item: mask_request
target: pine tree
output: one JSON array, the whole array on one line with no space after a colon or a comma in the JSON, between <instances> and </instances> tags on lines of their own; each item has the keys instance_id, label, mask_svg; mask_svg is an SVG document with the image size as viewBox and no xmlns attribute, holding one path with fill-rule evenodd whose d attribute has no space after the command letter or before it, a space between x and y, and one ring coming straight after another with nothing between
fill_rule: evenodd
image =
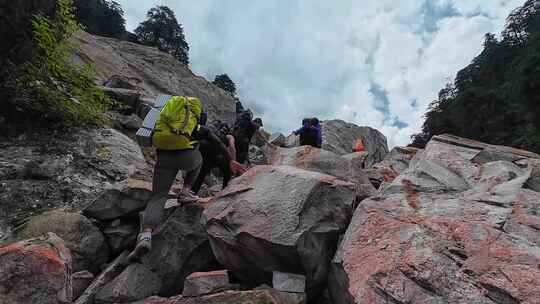
<instances>
[{"instance_id":1,"label":"pine tree","mask_svg":"<svg viewBox=\"0 0 540 304\"><path fill-rule=\"evenodd\" d=\"M189 55L188 57L189 47L185 39L185 38L182 26L178 22L174 13L168 6L156 6L148 11L147 16L147 20L143 21L136 29L135 32L138 41L142 44L156 47L162 51L166 52L172 55L181 62L187 65L189 62Z\"/></svg>"}]
</instances>

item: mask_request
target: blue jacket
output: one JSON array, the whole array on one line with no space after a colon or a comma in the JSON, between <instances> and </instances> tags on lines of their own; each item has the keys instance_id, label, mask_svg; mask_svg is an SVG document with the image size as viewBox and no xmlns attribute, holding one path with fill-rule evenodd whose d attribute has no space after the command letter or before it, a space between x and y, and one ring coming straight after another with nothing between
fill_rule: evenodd
<instances>
[{"instance_id":1,"label":"blue jacket","mask_svg":"<svg viewBox=\"0 0 540 304\"><path fill-rule=\"evenodd\" d=\"M298 135L307 129L311 128L310 127L309 123L304 123L302 127L292 133L296 134L294 135Z\"/></svg>"}]
</instances>

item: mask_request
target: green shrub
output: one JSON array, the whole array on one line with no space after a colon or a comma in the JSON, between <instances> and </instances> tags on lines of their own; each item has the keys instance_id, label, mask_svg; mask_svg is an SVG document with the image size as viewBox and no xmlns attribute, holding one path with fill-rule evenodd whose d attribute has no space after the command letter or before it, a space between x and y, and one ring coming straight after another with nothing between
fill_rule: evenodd
<instances>
[{"instance_id":1,"label":"green shrub","mask_svg":"<svg viewBox=\"0 0 540 304\"><path fill-rule=\"evenodd\" d=\"M93 68L88 65L81 67L69 62L75 50L75 46L67 40L72 34L81 29L74 19L72 0L58 0L58 10L56 16L50 19L40 15L35 15L32 20L33 38L38 54L37 58L32 58L23 65L21 75L18 79L16 87L17 97L11 104L17 114L9 118L30 120L34 124L62 127L69 126L104 125L107 121L104 114L111 102L104 93L93 84L94 73Z\"/></svg>"}]
</instances>

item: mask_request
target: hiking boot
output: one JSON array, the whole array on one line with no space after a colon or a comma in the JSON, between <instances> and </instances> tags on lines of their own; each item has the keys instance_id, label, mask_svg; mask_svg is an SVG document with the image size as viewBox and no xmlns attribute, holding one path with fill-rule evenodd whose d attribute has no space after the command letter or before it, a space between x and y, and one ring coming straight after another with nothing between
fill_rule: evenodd
<instances>
[{"instance_id":1,"label":"hiking boot","mask_svg":"<svg viewBox=\"0 0 540 304\"><path fill-rule=\"evenodd\" d=\"M189 203L196 202L201 199L201 198L191 191L183 191L179 193L178 198L178 202L181 203Z\"/></svg>"},{"instance_id":2,"label":"hiking boot","mask_svg":"<svg viewBox=\"0 0 540 304\"><path fill-rule=\"evenodd\" d=\"M136 261L140 260L140 258L151 250L151 245L152 233L149 231L144 231L140 233L139 234L137 238L137 243L133 251L129 254L128 259L131 261Z\"/></svg>"}]
</instances>

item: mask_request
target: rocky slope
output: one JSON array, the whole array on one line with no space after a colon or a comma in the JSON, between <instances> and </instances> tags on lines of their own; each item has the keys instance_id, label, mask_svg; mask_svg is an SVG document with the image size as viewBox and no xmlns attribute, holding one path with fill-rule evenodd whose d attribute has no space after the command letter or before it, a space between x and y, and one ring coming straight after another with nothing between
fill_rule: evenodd
<instances>
[{"instance_id":1,"label":"rocky slope","mask_svg":"<svg viewBox=\"0 0 540 304\"><path fill-rule=\"evenodd\" d=\"M362 202L356 211L333 262L330 289L335 303L383 303L387 301L394 303L538 303L540 278L540 254L537 249L540 244L540 193L528 189L528 183L535 184L537 178L530 175L537 168L540 155L501 147L492 146L449 136L440 136L432 139L423 152L418 153L407 169L377 195Z\"/></svg>"},{"instance_id":2,"label":"rocky slope","mask_svg":"<svg viewBox=\"0 0 540 304\"><path fill-rule=\"evenodd\" d=\"M378 131L337 120L324 122L324 148L252 146L253 156L260 164L232 181L227 188L199 202L181 205L175 198L166 202L166 219L153 241L153 251L136 264L126 261L139 229L139 216L151 194L151 171L140 149L130 138L116 129L70 130L60 134L34 134L0 143L0 240L9 232L10 238L0 245L0 304L50 303L101 304L122 303L141 304L230 303L257 304L438 303L527 304L540 303L540 155L507 147L495 146L447 135L434 137L424 150L397 147L389 153L385 137ZM98 82L125 107L113 114L125 130L137 128L132 114L143 114L145 100L161 92L200 96L208 104L209 116L231 122L234 113L232 98L155 49L81 33L74 39L82 47L76 60L94 63L99 73ZM367 152L351 153L355 138L365 137ZM287 145L283 136L271 136L278 145Z\"/></svg>"},{"instance_id":3,"label":"rocky slope","mask_svg":"<svg viewBox=\"0 0 540 304\"><path fill-rule=\"evenodd\" d=\"M365 156L348 157L313 148L280 148L273 151L272 165L254 167L215 196L195 204L180 206L174 200L167 202L167 219L155 241L154 252L138 264L127 264L125 258L137 232L137 212L143 209L150 191L148 183L132 181L103 191L100 197L79 215L53 216L46 214L35 217L16 231L20 240L50 231L64 239L66 249L53 254L64 276L71 270L90 269L94 274L83 271L69 277L65 285L51 280L49 285L38 279L48 275L40 249L20 249L42 241L30 240L0 249L0 257L12 261L29 250L36 250L36 259L23 262L24 267L37 269L36 291L45 303L62 303L51 290L62 290L62 296L83 293L74 303L210 303L362 303L539 303L540 261L539 246L540 214L540 155L506 147L494 146L446 135L433 138L425 150L396 148L370 170L361 169ZM377 192L366 180L376 173L385 177ZM108 265L101 273L92 267L103 262L104 245L109 248ZM12 299L23 299L25 290L6 293ZM10 273L14 271L9 261L0 271ZM358 202L360 185L364 185L363 200ZM90 238L82 247L83 229ZM96 278L88 288L88 274ZM25 273L12 277L22 281ZM0 286L11 283L0 278ZM61 251L71 251L69 259ZM20 300L9 303L30 303Z\"/></svg>"},{"instance_id":4,"label":"rocky slope","mask_svg":"<svg viewBox=\"0 0 540 304\"><path fill-rule=\"evenodd\" d=\"M37 136L16 138L12 140L0 143L0 209L0 240L10 228L18 224L30 215L65 206L69 210L78 210L93 200L105 189L115 183L132 177L149 178L151 173L138 146L127 136L114 129L101 129L99 130L72 130L72 134L44 134Z\"/></svg>"},{"instance_id":5,"label":"rocky slope","mask_svg":"<svg viewBox=\"0 0 540 304\"><path fill-rule=\"evenodd\" d=\"M365 147L369 153L365 161L366 167L370 167L376 163L381 162L388 152L387 138L379 131L370 127L356 125L339 119L322 121L322 130L323 142L322 149L328 151L341 155L349 154L353 152L353 148L356 140L360 137L364 138ZM291 134L286 139L283 145L285 147L291 148L299 145L299 137Z\"/></svg>"},{"instance_id":6,"label":"rocky slope","mask_svg":"<svg viewBox=\"0 0 540 304\"><path fill-rule=\"evenodd\" d=\"M171 55L161 52L156 48L148 47L111 38L96 36L83 32L79 32L71 39L80 48L74 59L75 62L91 63L97 71L97 83L106 87L123 89L140 93L143 98L153 98L160 94L186 95L199 97L209 115L209 119L218 119L233 124L235 117L235 101L231 95L210 83L202 77L197 76L186 66L179 62Z\"/></svg>"}]
</instances>

